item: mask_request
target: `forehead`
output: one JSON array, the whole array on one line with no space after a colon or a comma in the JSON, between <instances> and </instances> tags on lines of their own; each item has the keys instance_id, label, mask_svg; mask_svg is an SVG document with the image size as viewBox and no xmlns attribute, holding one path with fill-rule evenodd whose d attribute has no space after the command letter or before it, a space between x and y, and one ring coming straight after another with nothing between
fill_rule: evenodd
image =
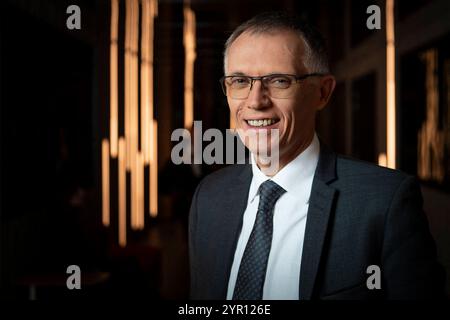
<instances>
[{"instance_id":1,"label":"forehead","mask_svg":"<svg viewBox=\"0 0 450 320\"><path fill-rule=\"evenodd\" d=\"M251 75L260 75L277 72L282 73L299 73L305 70L304 61L305 49L303 40L293 31L286 30L282 30L271 33L263 33L257 34L245 32L238 37L231 45L228 50L226 58L226 74L240 72Z\"/></svg>"}]
</instances>

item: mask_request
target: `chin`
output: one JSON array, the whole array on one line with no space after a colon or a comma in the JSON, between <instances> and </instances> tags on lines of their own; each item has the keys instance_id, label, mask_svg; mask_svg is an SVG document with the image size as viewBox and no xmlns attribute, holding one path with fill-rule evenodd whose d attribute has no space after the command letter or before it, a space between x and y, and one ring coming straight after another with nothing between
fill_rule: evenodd
<instances>
[{"instance_id":1,"label":"chin","mask_svg":"<svg viewBox=\"0 0 450 320\"><path fill-rule=\"evenodd\" d=\"M269 157L278 156L279 152L279 140L277 136L272 136L270 135L260 138L260 135L254 134L248 131L238 131L240 138L243 143L250 151L254 155L258 157Z\"/></svg>"}]
</instances>

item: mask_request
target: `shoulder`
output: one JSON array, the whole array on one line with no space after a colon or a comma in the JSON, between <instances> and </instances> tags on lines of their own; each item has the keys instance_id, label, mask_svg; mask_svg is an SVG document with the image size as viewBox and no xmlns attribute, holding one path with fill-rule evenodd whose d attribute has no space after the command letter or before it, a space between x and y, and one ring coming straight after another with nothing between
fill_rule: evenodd
<instances>
[{"instance_id":1,"label":"shoulder","mask_svg":"<svg viewBox=\"0 0 450 320\"><path fill-rule=\"evenodd\" d=\"M347 179L365 181L369 180L373 182L396 183L400 182L408 178L412 178L412 176L400 170L387 168L376 164L341 155L337 155L336 160L336 170L338 178L346 180Z\"/></svg>"},{"instance_id":2,"label":"shoulder","mask_svg":"<svg viewBox=\"0 0 450 320\"><path fill-rule=\"evenodd\" d=\"M251 166L248 164L233 164L235 165L230 165L218 170L211 173L202 179L199 184L197 188L197 192L204 194L204 193L213 195L218 193L222 193L225 188L236 185L240 181L250 182L251 176Z\"/></svg>"},{"instance_id":3,"label":"shoulder","mask_svg":"<svg viewBox=\"0 0 450 320\"><path fill-rule=\"evenodd\" d=\"M419 184L415 177L400 170L396 170L384 167L371 163L355 159L345 156L337 155L336 160L336 171L337 179L334 185L339 189L345 192L349 192L354 195L356 195L361 199L375 198L377 201L386 200L392 200L396 194L409 191L413 189L421 190Z\"/></svg>"}]
</instances>

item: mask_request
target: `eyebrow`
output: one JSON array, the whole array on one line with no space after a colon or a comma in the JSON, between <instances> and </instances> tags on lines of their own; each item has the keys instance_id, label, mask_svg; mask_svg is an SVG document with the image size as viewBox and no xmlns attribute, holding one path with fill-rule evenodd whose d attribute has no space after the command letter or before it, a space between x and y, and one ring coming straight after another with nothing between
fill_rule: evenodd
<instances>
[{"instance_id":1,"label":"eyebrow","mask_svg":"<svg viewBox=\"0 0 450 320\"><path fill-rule=\"evenodd\" d=\"M264 75L262 76L274 75L283 74L296 75L296 73L294 72L280 72L276 71ZM237 72L230 73L229 76L249 76L249 75L240 71L235 71Z\"/></svg>"},{"instance_id":2,"label":"eyebrow","mask_svg":"<svg viewBox=\"0 0 450 320\"><path fill-rule=\"evenodd\" d=\"M231 76L246 76L246 74L242 72L238 71L236 72L234 72L229 75Z\"/></svg>"}]
</instances>

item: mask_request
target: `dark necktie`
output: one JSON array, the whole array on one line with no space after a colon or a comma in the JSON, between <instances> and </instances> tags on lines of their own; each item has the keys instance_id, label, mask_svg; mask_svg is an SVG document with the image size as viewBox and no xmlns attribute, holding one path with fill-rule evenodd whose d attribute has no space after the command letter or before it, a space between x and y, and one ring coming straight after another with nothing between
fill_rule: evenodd
<instances>
[{"instance_id":1,"label":"dark necktie","mask_svg":"<svg viewBox=\"0 0 450 320\"><path fill-rule=\"evenodd\" d=\"M233 300L261 300L263 295L263 289L267 267L267 263L271 246L273 230L273 210L276 202L282 194L286 191L273 181L267 179L259 188L259 196L260 196L258 208L254 225L243 255L239 269L233 295Z\"/></svg>"}]
</instances>

